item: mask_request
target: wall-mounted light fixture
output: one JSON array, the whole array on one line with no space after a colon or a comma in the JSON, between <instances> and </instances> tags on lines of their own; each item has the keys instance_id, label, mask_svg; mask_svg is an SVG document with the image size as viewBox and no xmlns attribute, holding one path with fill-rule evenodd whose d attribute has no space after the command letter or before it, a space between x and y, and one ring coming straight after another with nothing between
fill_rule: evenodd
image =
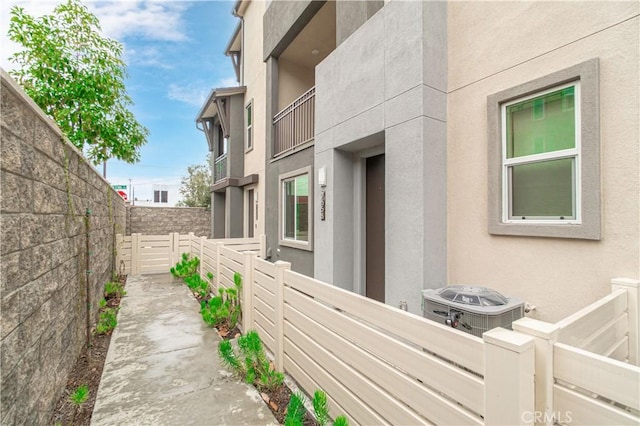
<instances>
[{"instance_id":1,"label":"wall-mounted light fixture","mask_svg":"<svg viewBox=\"0 0 640 426\"><path fill-rule=\"evenodd\" d=\"M323 167L318 169L318 183L321 187L325 187L326 185L326 167Z\"/></svg>"}]
</instances>

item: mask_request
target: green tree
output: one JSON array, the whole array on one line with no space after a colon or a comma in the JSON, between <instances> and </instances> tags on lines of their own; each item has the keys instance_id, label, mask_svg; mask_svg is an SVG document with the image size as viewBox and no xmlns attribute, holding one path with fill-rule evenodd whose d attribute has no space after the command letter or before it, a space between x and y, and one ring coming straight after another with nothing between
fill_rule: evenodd
<instances>
[{"instance_id":1,"label":"green tree","mask_svg":"<svg viewBox=\"0 0 640 426\"><path fill-rule=\"evenodd\" d=\"M192 165L187 168L187 175L181 178L181 187L179 191L183 197L182 201L178 203L179 206L196 207L205 207L210 208L211 202L210 186L211 184L211 171L208 165L199 164L201 165Z\"/></svg>"},{"instance_id":2,"label":"green tree","mask_svg":"<svg viewBox=\"0 0 640 426\"><path fill-rule=\"evenodd\" d=\"M11 20L8 32L9 38L22 46L23 50L11 56L11 60L18 65L18 69L11 71L11 75L19 82L27 93L58 125L72 143L81 150L96 164L113 157L133 164L139 160L139 147L146 143L148 130L137 121L129 108L133 104L125 89L126 65L122 59L123 45L102 35L99 20L78 0L68 0L55 8L52 14L36 18L26 13L22 7L14 6L11 10Z\"/></svg>"}]
</instances>

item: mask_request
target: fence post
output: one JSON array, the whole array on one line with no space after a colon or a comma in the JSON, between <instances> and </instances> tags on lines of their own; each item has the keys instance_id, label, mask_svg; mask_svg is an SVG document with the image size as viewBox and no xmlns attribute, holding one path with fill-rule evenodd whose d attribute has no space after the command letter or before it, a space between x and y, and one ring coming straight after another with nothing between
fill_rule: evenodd
<instances>
[{"instance_id":1,"label":"fence post","mask_svg":"<svg viewBox=\"0 0 640 426\"><path fill-rule=\"evenodd\" d=\"M628 327L629 349L628 360L632 365L640 366L640 340L639 336L640 330L640 281L626 278L615 278L611 280L612 290L627 289L628 305Z\"/></svg>"},{"instance_id":2,"label":"fence post","mask_svg":"<svg viewBox=\"0 0 640 426\"><path fill-rule=\"evenodd\" d=\"M200 237L198 238L199 242L199 256L200 262L199 267L200 273L200 277L204 279L205 275L204 264L204 243L206 239L206 237Z\"/></svg>"},{"instance_id":3,"label":"fence post","mask_svg":"<svg viewBox=\"0 0 640 426\"><path fill-rule=\"evenodd\" d=\"M242 286L242 329L244 333L253 328L253 273L255 253L247 251L243 252L244 262L244 266Z\"/></svg>"},{"instance_id":4,"label":"fence post","mask_svg":"<svg viewBox=\"0 0 640 426\"><path fill-rule=\"evenodd\" d=\"M171 251L170 256L171 260L170 264L173 266L174 265L180 260L181 256L179 246L179 233L170 233L169 235L170 239Z\"/></svg>"},{"instance_id":5,"label":"fence post","mask_svg":"<svg viewBox=\"0 0 640 426\"><path fill-rule=\"evenodd\" d=\"M535 420L534 403L534 372L535 366L534 341L533 337L501 328L495 328L483 334L485 358L485 370L484 374L485 386L484 407L486 425L533 425Z\"/></svg>"},{"instance_id":6,"label":"fence post","mask_svg":"<svg viewBox=\"0 0 640 426\"><path fill-rule=\"evenodd\" d=\"M117 275L120 271L120 262L122 258L122 249L121 249L123 242L123 235L121 234L116 234L115 237L115 244L114 248L115 252L115 272Z\"/></svg>"},{"instance_id":7,"label":"fence post","mask_svg":"<svg viewBox=\"0 0 640 426\"><path fill-rule=\"evenodd\" d=\"M260 258L265 259L266 259L266 253L267 249L266 242L266 235L263 234L259 236L260 244Z\"/></svg>"},{"instance_id":8,"label":"fence post","mask_svg":"<svg viewBox=\"0 0 640 426\"><path fill-rule=\"evenodd\" d=\"M192 251L192 242L195 238L195 236L193 232L189 232L188 234L189 240L189 253L190 255L194 255L194 253Z\"/></svg>"},{"instance_id":9,"label":"fence post","mask_svg":"<svg viewBox=\"0 0 640 426\"><path fill-rule=\"evenodd\" d=\"M135 233L131 235L131 274L136 275L140 273L140 258L139 254L140 250L140 244L139 233Z\"/></svg>"},{"instance_id":10,"label":"fence post","mask_svg":"<svg viewBox=\"0 0 640 426\"><path fill-rule=\"evenodd\" d=\"M275 326L276 330L275 341L275 349L274 353L276 370L280 371L284 371L284 350L283 346L284 340L284 274L285 270L290 270L291 264L288 262L278 261L273 264L276 268L275 273Z\"/></svg>"},{"instance_id":11,"label":"fence post","mask_svg":"<svg viewBox=\"0 0 640 426\"><path fill-rule=\"evenodd\" d=\"M554 345L557 341L560 329L557 325L525 317L516 321L512 324L513 330L522 333L532 336L535 342L535 413L538 415L536 423L547 425L554 425L553 387L554 383L553 354Z\"/></svg>"},{"instance_id":12,"label":"fence post","mask_svg":"<svg viewBox=\"0 0 640 426\"><path fill-rule=\"evenodd\" d=\"M214 259L216 269L214 273L214 279L215 287L214 291L217 292L219 287L220 279L220 263L221 249L225 243L221 242L217 242L214 244L216 252L215 257L215 261Z\"/></svg>"}]
</instances>

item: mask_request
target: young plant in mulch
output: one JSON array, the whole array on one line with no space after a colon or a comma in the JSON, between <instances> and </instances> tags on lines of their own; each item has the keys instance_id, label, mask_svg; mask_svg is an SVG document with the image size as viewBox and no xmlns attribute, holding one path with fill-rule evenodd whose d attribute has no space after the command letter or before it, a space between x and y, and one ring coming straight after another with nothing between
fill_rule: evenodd
<instances>
[{"instance_id":1,"label":"young plant in mulch","mask_svg":"<svg viewBox=\"0 0 640 426\"><path fill-rule=\"evenodd\" d=\"M108 281L105 285L103 294L108 306L113 307L118 306L122 297L126 295L126 292L122 283L115 281Z\"/></svg>"},{"instance_id":2,"label":"young plant in mulch","mask_svg":"<svg viewBox=\"0 0 640 426\"><path fill-rule=\"evenodd\" d=\"M209 281L202 279L198 273L193 274L184 278L184 282L193 293L199 301L205 300L208 296L210 292L209 285Z\"/></svg>"},{"instance_id":3,"label":"young plant in mulch","mask_svg":"<svg viewBox=\"0 0 640 426\"><path fill-rule=\"evenodd\" d=\"M201 302L201 314L204 322L208 325L217 329L220 336L224 338L230 336L236 336L237 326L241 316L241 307L239 297L242 287L242 276L237 271L234 275L234 287L228 288L219 287L218 291L218 295L211 298L210 300ZM212 273L210 279L213 278Z\"/></svg>"},{"instance_id":4,"label":"young plant in mulch","mask_svg":"<svg viewBox=\"0 0 640 426\"><path fill-rule=\"evenodd\" d=\"M284 374L275 370L274 366L269 360L267 356L263 345L257 332L253 330L237 339L237 350L234 349L230 340L223 340L219 343L218 350L219 355L224 364L228 366L248 383L254 385L258 390L267 392L272 391L283 385L284 379Z\"/></svg>"},{"instance_id":5,"label":"young plant in mulch","mask_svg":"<svg viewBox=\"0 0 640 426\"><path fill-rule=\"evenodd\" d=\"M301 426L305 424L305 420L306 410L304 405L305 401L305 397L300 393L293 393L289 401L285 418L283 422L285 426ZM314 394L312 402L316 423L320 426L327 426L332 424L329 416L327 399L324 391L317 389ZM346 417L341 415L334 419L333 426L348 426L348 421Z\"/></svg>"},{"instance_id":6,"label":"young plant in mulch","mask_svg":"<svg viewBox=\"0 0 640 426\"><path fill-rule=\"evenodd\" d=\"M98 335L110 333L117 325L117 315L118 307L108 307L106 299L101 299L99 303L100 308L99 319L95 330Z\"/></svg>"},{"instance_id":7,"label":"young plant in mulch","mask_svg":"<svg viewBox=\"0 0 640 426\"><path fill-rule=\"evenodd\" d=\"M174 277L183 279L187 277L191 276L197 273L198 267L200 263L200 259L196 256L192 257L187 253L183 253L181 257L181 261L179 262L173 267L169 270Z\"/></svg>"},{"instance_id":8,"label":"young plant in mulch","mask_svg":"<svg viewBox=\"0 0 640 426\"><path fill-rule=\"evenodd\" d=\"M89 396L89 389L87 385L83 384L77 388L74 392L69 395L69 401L73 404L74 408L74 413L73 417L72 424L75 424L75 419L78 413L81 409L84 404L87 400Z\"/></svg>"}]
</instances>

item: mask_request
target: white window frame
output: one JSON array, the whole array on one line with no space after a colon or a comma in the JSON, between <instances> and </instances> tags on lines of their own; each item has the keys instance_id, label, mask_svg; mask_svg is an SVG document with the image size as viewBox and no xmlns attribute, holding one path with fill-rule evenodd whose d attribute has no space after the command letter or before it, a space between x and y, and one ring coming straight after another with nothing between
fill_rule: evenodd
<instances>
[{"instance_id":1,"label":"white window frame","mask_svg":"<svg viewBox=\"0 0 640 426\"><path fill-rule=\"evenodd\" d=\"M487 96L487 132L488 166L487 170L488 186L487 215L488 233L493 235L535 237L565 238L595 240L601 240L601 182L600 165L599 58L594 58L538 78L503 90ZM550 91L575 83L579 83L578 98L574 99L574 110L579 111L576 115L576 148L578 155L575 170L576 205L575 218L564 220L557 220L529 218L524 220L510 218L505 206L509 205L505 180L507 167L504 127L506 119L502 107ZM542 160L550 158L547 153L529 156L528 160ZM552 155L574 155L576 152L556 152Z\"/></svg>"},{"instance_id":2,"label":"white window frame","mask_svg":"<svg viewBox=\"0 0 640 426\"><path fill-rule=\"evenodd\" d=\"M310 166L280 175L278 180L279 184L279 206L278 235L279 245L305 250L309 251L313 251L313 194L314 190L313 183L313 167ZM297 240L289 238L285 238L284 234L285 228L285 219L284 215L286 210L284 205L285 201L284 184L289 181L293 180L303 175L307 175L309 188L308 201L308 241Z\"/></svg>"},{"instance_id":3,"label":"white window frame","mask_svg":"<svg viewBox=\"0 0 640 426\"><path fill-rule=\"evenodd\" d=\"M253 106L253 98L245 107L245 152L249 152L249 151L253 150L254 143L253 136L253 129L255 118L255 112ZM251 111L251 123L249 123L249 119L248 111Z\"/></svg>"},{"instance_id":4,"label":"white window frame","mask_svg":"<svg viewBox=\"0 0 640 426\"><path fill-rule=\"evenodd\" d=\"M580 165L581 153L581 137L580 130L581 126L580 103L580 81L576 81L554 87L519 98L501 104L502 175L502 223L521 223L558 224L581 224L581 169ZM575 135L574 148L511 158L507 158L507 107L555 92L569 87L574 87L574 93ZM573 193L572 201L574 216L568 219L560 218L527 216L523 218L517 218L512 216L512 192L510 186L510 168L514 166L531 164L544 161L565 159L573 157L573 177L572 181Z\"/></svg>"}]
</instances>

